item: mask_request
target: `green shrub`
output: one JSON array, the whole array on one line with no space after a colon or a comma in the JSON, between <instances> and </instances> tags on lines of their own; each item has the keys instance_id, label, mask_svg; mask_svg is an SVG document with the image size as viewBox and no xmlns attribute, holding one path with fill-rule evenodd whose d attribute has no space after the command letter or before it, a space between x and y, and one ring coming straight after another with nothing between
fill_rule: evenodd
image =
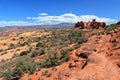
<instances>
[{"instance_id":1,"label":"green shrub","mask_svg":"<svg viewBox=\"0 0 120 80\"><path fill-rule=\"evenodd\" d=\"M66 50L62 50L61 53L61 58L62 62L67 62L70 58L69 53L68 55L69 50L67 48Z\"/></svg>"},{"instance_id":2,"label":"green shrub","mask_svg":"<svg viewBox=\"0 0 120 80\"><path fill-rule=\"evenodd\" d=\"M78 43L81 44L84 42L87 42L88 40L88 38L81 37L81 39L80 37Z\"/></svg>"},{"instance_id":3,"label":"green shrub","mask_svg":"<svg viewBox=\"0 0 120 80\"><path fill-rule=\"evenodd\" d=\"M42 48L38 50L34 50L31 55L31 57L41 56L41 55L45 54L45 50Z\"/></svg>"},{"instance_id":4,"label":"green shrub","mask_svg":"<svg viewBox=\"0 0 120 80\"><path fill-rule=\"evenodd\" d=\"M25 42L21 43L21 46L24 46L30 44L28 42Z\"/></svg>"},{"instance_id":5,"label":"green shrub","mask_svg":"<svg viewBox=\"0 0 120 80\"><path fill-rule=\"evenodd\" d=\"M27 50L26 51L22 51L20 54L20 56L26 55L30 52Z\"/></svg>"},{"instance_id":6,"label":"green shrub","mask_svg":"<svg viewBox=\"0 0 120 80\"><path fill-rule=\"evenodd\" d=\"M59 56L57 52L55 52L52 54L48 54L47 59L44 61L39 63L40 67L43 68L47 68L57 66L63 63L63 62L67 62L70 58L69 53L68 55L69 50L62 50L61 52L61 56L60 54Z\"/></svg>"},{"instance_id":7,"label":"green shrub","mask_svg":"<svg viewBox=\"0 0 120 80\"><path fill-rule=\"evenodd\" d=\"M41 39L41 37L36 37L38 38L33 38L33 42L39 42Z\"/></svg>"},{"instance_id":8,"label":"green shrub","mask_svg":"<svg viewBox=\"0 0 120 80\"><path fill-rule=\"evenodd\" d=\"M45 44L43 43L38 42L36 45L36 47L45 47Z\"/></svg>"},{"instance_id":9,"label":"green shrub","mask_svg":"<svg viewBox=\"0 0 120 80\"><path fill-rule=\"evenodd\" d=\"M11 43L8 49L14 49L15 47L15 45Z\"/></svg>"},{"instance_id":10,"label":"green shrub","mask_svg":"<svg viewBox=\"0 0 120 80\"><path fill-rule=\"evenodd\" d=\"M19 80L21 77L23 73L22 73L18 70L16 69L12 69L14 70L10 70L3 72L2 76L3 76L5 80Z\"/></svg>"},{"instance_id":11,"label":"green shrub","mask_svg":"<svg viewBox=\"0 0 120 80\"><path fill-rule=\"evenodd\" d=\"M3 76L5 80L12 80L13 79L12 72L13 74L13 70L10 70L3 72L2 75Z\"/></svg>"},{"instance_id":12,"label":"green shrub","mask_svg":"<svg viewBox=\"0 0 120 80\"><path fill-rule=\"evenodd\" d=\"M46 71L42 72L42 76L50 77L52 74L53 73L49 73L48 70L44 70Z\"/></svg>"},{"instance_id":13,"label":"green shrub","mask_svg":"<svg viewBox=\"0 0 120 80\"><path fill-rule=\"evenodd\" d=\"M44 70L46 71L42 72L42 76L43 76L47 75L48 71L49 70Z\"/></svg>"},{"instance_id":14,"label":"green shrub","mask_svg":"<svg viewBox=\"0 0 120 80\"><path fill-rule=\"evenodd\" d=\"M39 51L41 52L39 52L40 54L38 55L42 55L45 54L45 49L41 48Z\"/></svg>"}]
</instances>

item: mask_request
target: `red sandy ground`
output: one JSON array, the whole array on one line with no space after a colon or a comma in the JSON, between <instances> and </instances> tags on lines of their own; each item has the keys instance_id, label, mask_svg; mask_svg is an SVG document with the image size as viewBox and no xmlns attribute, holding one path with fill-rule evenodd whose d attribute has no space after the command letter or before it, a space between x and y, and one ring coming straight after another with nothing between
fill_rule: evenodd
<instances>
[{"instance_id":1,"label":"red sandy ground","mask_svg":"<svg viewBox=\"0 0 120 80\"><path fill-rule=\"evenodd\" d=\"M108 34L102 35L95 35L90 38L89 41L81 45L81 47L79 49L73 50L70 56L77 59L77 58L75 54L77 52L85 51L83 52L89 53L88 60L89 60L87 65L82 69L80 67L81 65L79 64L71 69L68 67L70 62L73 62L72 58L67 62L66 62L61 65L56 67L56 70L51 70L51 68L47 68L41 69L42 70L31 75L25 74L22 78L22 80L28 80L30 77L33 80L38 80L38 78L44 78L44 80L120 80L120 66L117 65L120 65L120 27L117 32L118 33L112 32L107 35ZM42 72L44 71L47 70L52 73L51 77L42 76ZM118 41L116 42L110 42L111 39L115 39ZM110 34L115 35L113 38ZM116 44L116 46L113 45ZM96 49L96 51L93 50Z\"/></svg>"}]
</instances>

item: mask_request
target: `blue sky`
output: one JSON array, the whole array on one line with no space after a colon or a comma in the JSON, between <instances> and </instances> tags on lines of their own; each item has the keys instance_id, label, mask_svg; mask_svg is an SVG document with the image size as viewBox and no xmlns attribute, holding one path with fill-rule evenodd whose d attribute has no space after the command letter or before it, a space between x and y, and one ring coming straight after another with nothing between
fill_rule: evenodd
<instances>
[{"instance_id":1,"label":"blue sky","mask_svg":"<svg viewBox=\"0 0 120 80\"><path fill-rule=\"evenodd\" d=\"M32 25L49 24L55 24L63 22L74 22L82 20L85 21L92 20L90 19L95 18L99 21L104 21L109 24L110 23L116 22L116 21L120 20L120 5L119 7L120 0L0 0L0 24L1 28L3 26L20 25Z\"/></svg>"}]
</instances>

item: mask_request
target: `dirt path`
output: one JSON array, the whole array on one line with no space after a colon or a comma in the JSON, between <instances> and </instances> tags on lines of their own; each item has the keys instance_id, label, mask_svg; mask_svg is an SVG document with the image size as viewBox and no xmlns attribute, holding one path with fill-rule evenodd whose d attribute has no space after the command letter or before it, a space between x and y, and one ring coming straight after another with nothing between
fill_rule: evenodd
<instances>
[{"instance_id":1,"label":"dirt path","mask_svg":"<svg viewBox=\"0 0 120 80\"><path fill-rule=\"evenodd\" d=\"M113 60L111 60L107 57L106 56L106 52L108 51L108 47L111 45L108 43L107 42L109 38L109 37L106 39L105 40L106 35L105 37L103 36L102 38L97 40L96 38L97 37L92 37L88 42L83 44L80 49L80 51L84 49L82 48L86 48L86 51L91 52L91 55L89 57L89 61L86 67L82 70L78 69L75 71L71 72L71 76L72 75L69 79L70 80L120 80L120 73L117 66L114 64ZM92 50L94 49L94 48L98 50L96 52ZM96 39L99 43L94 42L96 41ZM74 52L73 54L75 54Z\"/></svg>"},{"instance_id":2,"label":"dirt path","mask_svg":"<svg viewBox=\"0 0 120 80\"><path fill-rule=\"evenodd\" d=\"M74 71L71 72L71 76L72 75L68 80L120 80L120 78L119 73L117 67L112 63L113 62L109 60L104 56L106 55L100 54L95 53L89 56L90 60L90 61L86 67L82 70L79 69L78 71L78 69Z\"/></svg>"}]
</instances>

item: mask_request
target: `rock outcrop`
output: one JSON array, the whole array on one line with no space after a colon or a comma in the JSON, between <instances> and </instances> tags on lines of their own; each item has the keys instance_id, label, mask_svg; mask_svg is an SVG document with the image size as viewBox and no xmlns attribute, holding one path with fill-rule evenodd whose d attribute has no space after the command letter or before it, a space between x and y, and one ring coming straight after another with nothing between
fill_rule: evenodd
<instances>
[{"instance_id":1,"label":"rock outcrop","mask_svg":"<svg viewBox=\"0 0 120 80\"><path fill-rule=\"evenodd\" d=\"M116 23L118 24L116 25L120 25L120 21Z\"/></svg>"},{"instance_id":2,"label":"rock outcrop","mask_svg":"<svg viewBox=\"0 0 120 80\"><path fill-rule=\"evenodd\" d=\"M82 21L78 22L75 24L75 28L86 29L96 29L103 28L107 25L106 24L105 22L97 22L94 18L92 21L84 22Z\"/></svg>"}]
</instances>

